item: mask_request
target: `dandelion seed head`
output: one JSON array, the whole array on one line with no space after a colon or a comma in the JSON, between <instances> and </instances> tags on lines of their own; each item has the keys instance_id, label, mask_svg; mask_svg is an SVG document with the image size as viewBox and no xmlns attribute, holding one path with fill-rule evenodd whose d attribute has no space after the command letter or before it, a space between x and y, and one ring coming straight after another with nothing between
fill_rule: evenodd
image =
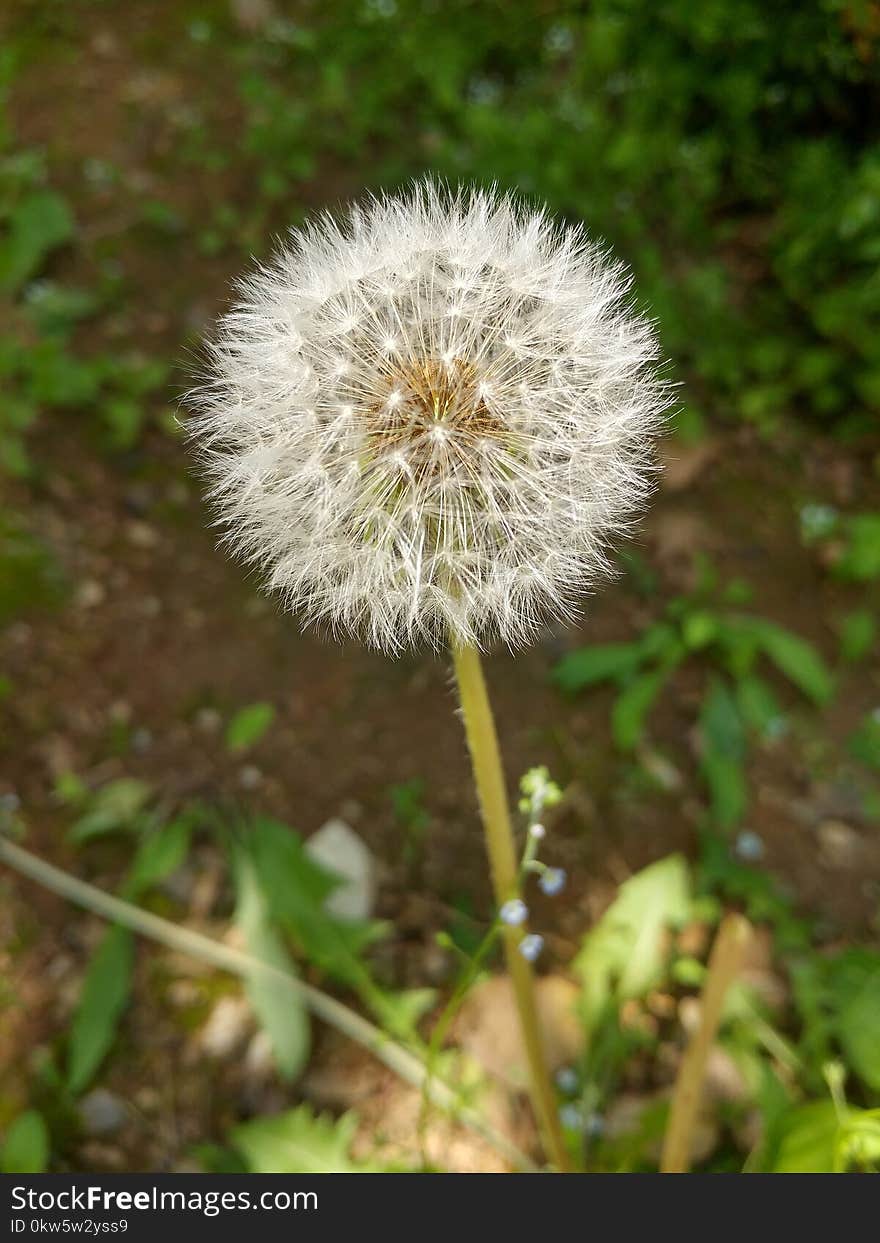
<instances>
[{"instance_id":1,"label":"dandelion seed head","mask_svg":"<svg viewBox=\"0 0 880 1243\"><path fill-rule=\"evenodd\" d=\"M629 530L651 487L653 443L669 393L657 372L658 348L651 324L630 309L630 276L576 225L561 224L513 196L481 189L450 190L428 180L403 193L352 206L339 222L326 215L293 232L276 257L240 282L238 299L209 345L209 375L192 397L192 428L227 542L237 555L261 568L267 585L305 619L394 652L422 642L520 646L535 638L545 620L574 618L585 593L609 570L609 542Z\"/></svg>"}]
</instances>

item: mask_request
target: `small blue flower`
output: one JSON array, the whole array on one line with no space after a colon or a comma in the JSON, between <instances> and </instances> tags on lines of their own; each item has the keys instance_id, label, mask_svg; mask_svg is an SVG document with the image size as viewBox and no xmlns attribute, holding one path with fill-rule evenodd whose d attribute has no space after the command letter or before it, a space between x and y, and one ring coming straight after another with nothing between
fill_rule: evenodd
<instances>
[{"instance_id":1,"label":"small blue flower","mask_svg":"<svg viewBox=\"0 0 880 1243\"><path fill-rule=\"evenodd\" d=\"M759 862L765 854L764 842L759 835L749 830L744 830L737 836L734 847L735 854L741 859L747 862Z\"/></svg>"},{"instance_id":2,"label":"small blue flower","mask_svg":"<svg viewBox=\"0 0 880 1243\"><path fill-rule=\"evenodd\" d=\"M556 896L564 889L567 877L565 870L558 868L547 868L542 874L538 883L542 892L549 896Z\"/></svg>"},{"instance_id":3,"label":"small blue flower","mask_svg":"<svg viewBox=\"0 0 880 1243\"><path fill-rule=\"evenodd\" d=\"M569 1102L563 1105L559 1110L559 1118L562 1125L565 1129L575 1131L581 1131L583 1127L583 1116L581 1108L578 1104Z\"/></svg>"},{"instance_id":4,"label":"small blue flower","mask_svg":"<svg viewBox=\"0 0 880 1243\"><path fill-rule=\"evenodd\" d=\"M523 901L519 898L515 898L504 903L500 909L499 915L502 922L510 926L519 926L523 924L528 917L528 909Z\"/></svg>"},{"instance_id":5,"label":"small blue flower","mask_svg":"<svg viewBox=\"0 0 880 1243\"><path fill-rule=\"evenodd\" d=\"M544 945L544 938L538 934L529 934L523 938L519 946L519 950L522 955L527 961L532 962L536 961L543 949Z\"/></svg>"},{"instance_id":6,"label":"small blue flower","mask_svg":"<svg viewBox=\"0 0 880 1243\"><path fill-rule=\"evenodd\" d=\"M560 1068L556 1073L555 1078L556 1085L563 1094L568 1095L572 1095L576 1093L579 1085L579 1079L576 1070L572 1067L569 1066Z\"/></svg>"},{"instance_id":7,"label":"small blue flower","mask_svg":"<svg viewBox=\"0 0 880 1243\"><path fill-rule=\"evenodd\" d=\"M539 823L535 823L530 826L529 832L532 838L536 840L542 840L546 835L546 830L543 824Z\"/></svg>"}]
</instances>

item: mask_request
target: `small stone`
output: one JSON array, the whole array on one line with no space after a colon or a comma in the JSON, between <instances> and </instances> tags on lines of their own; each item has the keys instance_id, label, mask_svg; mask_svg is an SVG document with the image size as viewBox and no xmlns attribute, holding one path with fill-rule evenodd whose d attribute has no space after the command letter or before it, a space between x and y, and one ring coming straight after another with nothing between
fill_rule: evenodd
<instances>
[{"instance_id":1,"label":"small stone","mask_svg":"<svg viewBox=\"0 0 880 1243\"><path fill-rule=\"evenodd\" d=\"M516 1015L516 1004L508 977L496 976L475 985L468 994L455 1021L455 1032L461 1047L492 1073L518 1089L527 1086L526 1059ZM582 1052L583 1036L578 1014L578 987L564 977L551 975L536 979L535 989L538 1014L543 1036L546 1061L551 1073L571 1065Z\"/></svg>"},{"instance_id":2,"label":"small stone","mask_svg":"<svg viewBox=\"0 0 880 1243\"><path fill-rule=\"evenodd\" d=\"M254 765L245 765L239 770L238 777L239 783L241 787L247 790L252 790L257 788L263 783L263 775L260 769Z\"/></svg>"},{"instance_id":3,"label":"small stone","mask_svg":"<svg viewBox=\"0 0 880 1243\"><path fill-rule=\"evenodd\" d=\"M372 854L360 837L342 820L332 819L308 839L304 848L312 859L323 868L341 878L342 883L325 899L325 909L336 918L352 920L369 919L374 909L377 888L376 869Z\"/></svg>"},{"instance_id":4,"label":"small stone","mask_svg":"<svg viewBox=\"0 0 880 1243\"><path fill-rule=\"evenodd\" d=\"M257 1080L266 1080L274 1073L275 1065L271 1039L265 1029L261 1029L254 1034L249 1043L244 1056L244 1070L248 1077Z\"/></svg>"},{"instance_id":5,"label":"small stone","mask_svg":"<svg viewBox=\"0 0 880 1243\"><path fill-rule=\"evenodd\" d=\"M153 548L159 543L159 536L154 527L140 519L133 519L126 526L126 537L133 546L141 548Z\"/></svg>"},{"instance_id":6,"label":"small stone","mask_svg":"<svg viewBox=\"0 0 880 1243\"><path fill-rule=\"evenodd\" d=\"M208 1056L219 1060L228 1057L240 1047L251 1033L253 1026L253 1017L250 1005L243 997L225 996L216 1003L198 1036L198 1043L201 1050Z\"/></svg>"},{"instance_id":7,"label":"small stone","mask_svg":"<svg viewBox=\"0 0 880 1243\"><path fill-rule=\"evenodd\" d=\"M79 608L88 609L96 607L102 603L106 597L105 587L95 579L86 579L79 584L74 595L74 602Z\"/></svg>"},{"instance_id":8,"label":"small stone","mask_svg":"<svg viewBox=\"0 0 880 1243\"><path fill-rule=\"evenodd\" d=\"M96 1088L81 1099L78 1104L77 1109L80 1121L86 1134L92 1137L104 1137L114 1134L124 1125L128 1112L125 1102L109 1090L102 1088Z\"/></svg>"},{"instance_id":9,"label":"small stone","mask_svg":"<svg viewBox=\"0 0 880 1243\"><path fill-rule=\"evenodd\" d=\"M195 720L196 728L202 733L208 735L216 735L221 729L223 722L222 714L214 708L206 707L201 709L196 713Z\"/></svg>"},{"instance_id":10,"label":"small stone","mask_svg":"<svg viewBox=\"0 0 880 1243\"><path fill-rule=\"evenodd\" d=\"M831 819L822 822L816 829L822 861L830 868L837 870L848 870L856 868L860 863L863 850L862 840L856 830L844 822Z\"/></svg>"}]
</instances>

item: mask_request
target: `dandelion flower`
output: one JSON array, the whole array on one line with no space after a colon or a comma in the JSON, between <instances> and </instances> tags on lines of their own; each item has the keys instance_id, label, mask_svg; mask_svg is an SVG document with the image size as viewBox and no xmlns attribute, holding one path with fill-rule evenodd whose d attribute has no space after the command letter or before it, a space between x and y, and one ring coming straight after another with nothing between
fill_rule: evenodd
<instances>
[{"instance_id":1,"label":"dandelion flower","mask_svg":"<svg viewBox=\"0 0 880 1243\"><path fill-rule=\"evenodd\" d=\"M574 616L583 595L608 568L609 540L628 529L650 490L652 445L668 393L657 373L658 346L650 324L630 309L630 276L576 225L561 224L511 195L476 189L449 190L428 180L404 192L351 207L340 221L323 215L295 232L271 261L241 281L238 298L209 346L210 372L195 396L193 425L227 541L304 620L356 635L391 653L420 642L482 646L499 639L513 648L532 640L545 620Z\"/></svg>"}]
</instances>

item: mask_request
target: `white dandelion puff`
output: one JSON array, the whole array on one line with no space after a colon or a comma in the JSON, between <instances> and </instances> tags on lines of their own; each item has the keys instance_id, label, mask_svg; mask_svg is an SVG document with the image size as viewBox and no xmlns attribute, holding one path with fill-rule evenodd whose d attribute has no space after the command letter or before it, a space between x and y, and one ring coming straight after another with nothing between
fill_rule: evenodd
<instances>
[{"instance_id":1,"label":"white dandelion puff","mask_svg":"<svg viewBox=\"0 0 880 1243\"><path fill-rule=\"evenodd\" d=\"M650 323L632 311L627 271L589 240L582 227L561 224L510 195L475 189L449 190L428 180L403 193L351 207L341 222L324 215L294 232L272 261L241 281L238 299L209 345L210 375L192 397L194 431L226 540L304 620L358 636L388 652L421 642L484 646L498 638L513 648L532 640L545 620L573 618L586 591L609 570L609 542L629 529L651 489L653 444L669 392L657 372L658 346Z\"/></svg>"}]
</instances>

